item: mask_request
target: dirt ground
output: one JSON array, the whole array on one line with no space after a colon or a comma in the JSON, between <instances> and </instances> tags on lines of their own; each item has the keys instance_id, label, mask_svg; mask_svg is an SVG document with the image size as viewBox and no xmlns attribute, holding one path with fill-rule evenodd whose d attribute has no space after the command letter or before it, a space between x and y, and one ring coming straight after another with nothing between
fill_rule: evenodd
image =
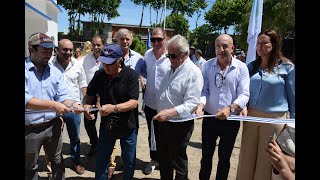
<instances>
[{"instance_id":1,"label":"dirt ground","mask_svg":"<svg viewBox=\"0 0 320 180\"><path fill-rule=\"evenodd\" d=\"M95 155L91 158L85 156L85 154L89 148L89 139L84 128L83 121L81 123L81 131L80 135L81 143L81 161L86 169L85 173L81 175L76 174L71 168L72 166L72 162L70 157L69 144L69 140L66 129L64 129L63 134L63 156L65 161L66 167L66 179L73 180L83 180L94 179L95 163ZM134 179L146 179L144 180L153 179L160 179L160 175L159 170L155 170L152 174L146 176L143 172L144 167L147 165L150 160L149 155L149 150L147 137L148 133L147 125L145 119L139 116L140 120L140 126L138 135L137 152L137 162L136 169L134 175ZM195 128L188 146L187 150L189 161L189 180L197 180L200 168L201 152L201 130L202 120L195 120ZM235 180L237 168L242 126L240 128L230 161L231 165L228 180ZM40 175L40 180L48 179L47 172L44 163L44 154L42 149L40 159L40 169L39 167ZM213 160L213 165L211 177L210 179L214 179L216 170L217 162L217 148ZM122 179L122 174L121 170L117 169L112 179L115 180ZM118 163L121 161L119 160L120 150L119 141L117 141L118 146L117 153L116 162ZM98 119L97 124L98 125L100 121Z\"/></svg>"}]
</instances>

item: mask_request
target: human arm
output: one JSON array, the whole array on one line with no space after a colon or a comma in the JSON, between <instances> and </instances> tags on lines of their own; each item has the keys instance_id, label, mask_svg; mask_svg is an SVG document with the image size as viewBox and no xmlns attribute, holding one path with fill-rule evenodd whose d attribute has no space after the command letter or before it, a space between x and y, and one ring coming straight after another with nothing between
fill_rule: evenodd
<instances>
[{"instance_id":1,"label":"human arm","mask_svg":"<svg viewBox=\"0 0 320 180\"><path fill-rule=\"evenodd\" d=\"M293 65L292 64L291 69L287 75L286 74L285 81L286 92L288 99L288 106L290 114L290 118L295 118L295 70Z\"/></svg>"},{"instance_id":2,"label":"human arm","mask_svg":"<svg viewBox=\"0 0 320 180\"><path fill-rule=\"evenodd\" d=\"M107 116L112 113L125 112L129 111L136 108L138 105L138 100L132 99L131 99L128 101L123 103L115 104L117 105L108 104L102 105L100 112L101 116Z\"/></svg>"},{"instance_id":3,"label":"human arm","mask_svg":"<svg viewBox=\"0 0 320 180\"><path fill-rule=\"evenodd\" d=\"M291 169L290 168L285 156L279 146L274 139L272 141L268 143L266 151L267 155L271 162L275 169L276 168L278 170L284 180L294 180L295 178L295 177ZM293 158L293 162L291 158L290 162L293 163L294 163L294 157L291 157Z\"/></svg>"}]
</instances>

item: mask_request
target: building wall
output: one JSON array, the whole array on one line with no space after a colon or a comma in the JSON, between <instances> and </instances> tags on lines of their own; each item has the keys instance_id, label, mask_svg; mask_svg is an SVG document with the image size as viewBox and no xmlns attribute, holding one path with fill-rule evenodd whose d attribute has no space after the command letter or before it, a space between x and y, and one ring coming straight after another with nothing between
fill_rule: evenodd
<instances>
[{"instance_id":1,"label":"building wall","mask_svg":"<svg viewBox=\"0 0 320 180\"><path fill-rule=\"evenodd\" d=\"M58 44L58 23L57 21L58 13L61 13L61 9L56 5L57 1L58 0L25 0L25 54L26 58L29 54L28 49L28 40L30 36L31 35L35 33L40 32L44 33L53 38L55 46L56 45Z\"/></svg>"}]
</instances>

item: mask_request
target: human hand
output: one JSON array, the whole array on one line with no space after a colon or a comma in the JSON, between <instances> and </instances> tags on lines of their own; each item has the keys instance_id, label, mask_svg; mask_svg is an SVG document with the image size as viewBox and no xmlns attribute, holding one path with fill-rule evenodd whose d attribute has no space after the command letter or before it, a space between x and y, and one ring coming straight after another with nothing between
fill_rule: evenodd
<instances>
[{"instance_id":1,"label":"human hand","mask_svg":"<svg viewBox=\"0 0 320 180\"><path fill-rule=\"evenodd\" d=\"M83 111L85 116L88 120L92 120L95 119L95 115L90 113L92 112L88 109L90 109L94 107L94 105L90 105L86 104L84 106L83 104L84 111Z\"/></svg>"},{"instance_id":2,"label":"human hand","mask_svg":"<svg viewBox=\"0 0 320 180\"><path fill-rule=\"evenodd\" d=\"M163 110L158 113L158 114L153 117L153 120L157 120L159 122L164 122L169 120L170 118L170 111L166 109L167 110Z\"/></svg>"},{"instance_id":3,"label":"human hand","mask_svg":"<svg viewBox=\"0 0 320 180\"><path fill-rule=\"evenodd\" d=\"M69 108L64 104L59 102L55 102L54 105L54 107L53 107L57 115L62 115L66 113L70 112L70 108Z\"/></svg>"},{"instance_id":4,"label":"human hand","mask_svg":"<svg viewBox=\"0 0 320 180\"><path fill-rule=\"evenodd\" d=\"M215 116L216 116L217 119L222 120L227 120L228 116L229 118L230 112L230 108L229 107L225 107L223 108L218 110L218 111Z\"/></svg>"},{"instance_id":5,"label":"human hand","mask_svg":"<svg viewBox=\"0 0 320 180\"><path fill-rule=\"evenodd\" d=\"M100 112L100 115L103 116L107 116L113 112L115 108L115 105L109 104L104 104L106 105L102 105Z\"/></svg>"},{"instance_id":6,"label":"human hand","mask_svg":"<svg viewBox=\"0 0 320 180\"><path fill-rule=\"evenodd\" d=\"M281 149L275 140L276 139L272 139L268 144L267 147L266 152L272 164L279 172L284 170L286 169L290 169L286 161L283 153Z\"/></svg>"},{"instance_id":7,"label":"human hand","mask_svg":"<svg viewBox=\"0 0 320 180\"><path fill-rule=\"evenodd\" d=\"M79 114L85 111L83 106L80 104L74 103L72 107L73 108L72 112L75 114Z\"/></svg>"},{"instance_id":8,"label":"human hand","mask_svg":"<svg viewBox=\"0 0 320 180\"><path fill-rule=\"evenodd\" d=\"M247 116L248 112L246 105L240 112L239 115L242 116Z\"/></svg>"}]
</instances>

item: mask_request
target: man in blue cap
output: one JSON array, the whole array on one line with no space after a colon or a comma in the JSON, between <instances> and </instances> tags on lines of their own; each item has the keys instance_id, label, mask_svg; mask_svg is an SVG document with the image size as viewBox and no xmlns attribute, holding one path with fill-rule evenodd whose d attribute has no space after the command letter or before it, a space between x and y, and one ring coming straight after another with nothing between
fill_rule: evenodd
<instances>
[{"instance_id":1,"label":"man in blue cap","mask_svg":"<svg viewBox=\"0 0 320 180\"><path fill-rule=\"evenodd\" d=\"M98 70L88 85L86 94L83 99L84 108L90 108L94 103L94 97L98 95L100 99L101 108L100 112L101 116L100 133L98 147L98 152L96 160L96 166L95 179L109 179L107 171L109 162L116 140L120 138L120 143L122 151L122 156L124 164L124 175L123 179L132 179L134 173L136 162L136 150L138 127L139 126L137 113L138 109L139 86L138 75L134 70L124 65L123 53L119 45L115 44L109 44L104 47L98 60L103 63L103 69ZM89 120L94 118L90 112L86 110L85 115Z\"/></svg>"}]
</instances>

